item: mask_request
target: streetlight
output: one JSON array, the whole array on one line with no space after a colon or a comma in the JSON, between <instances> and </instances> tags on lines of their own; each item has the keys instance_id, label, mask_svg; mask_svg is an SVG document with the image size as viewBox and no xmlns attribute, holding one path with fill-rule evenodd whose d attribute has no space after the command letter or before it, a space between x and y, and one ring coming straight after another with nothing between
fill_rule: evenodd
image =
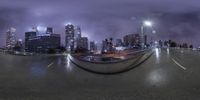
<instances>
[{"instance_id":1,"label":"streetlight","mask_svg":"<svg viewBox=\"0 0 200 100\"><path fill-rule=\"evenodd\" d=\"M143 22L141 26L141 42L142 50L144 47L144 27L152 27L153 25L153 23L151 21L147 20Z\"/></svg>"},{"instance_id":2,"label":"streetlight","mask_svg":"<svg viewBox=\"0 0 200 100\"><path fill-rule=\"evenodd\" d=\"M144 21L143 24L145 26L151 27L153 23L150 21Z\"/></svg>"}]
</instances>

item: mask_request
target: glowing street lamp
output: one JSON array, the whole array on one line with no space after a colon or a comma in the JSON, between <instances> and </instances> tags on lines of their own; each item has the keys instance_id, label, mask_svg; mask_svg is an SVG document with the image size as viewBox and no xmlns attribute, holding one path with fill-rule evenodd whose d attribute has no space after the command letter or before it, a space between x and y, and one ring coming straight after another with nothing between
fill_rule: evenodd
<instances>
[{"instance_id":1,"label":"glowing street lamp","mask_svg":"<svg viewBox=\"0 0 200 100\"><path fill-rule=\"evenodd\" d=\"M153 23L151 21L147 20L143 22L141 26L141 42L142 50L144 47L144 27L152 27L153 25Z\"/></svg>"}]
</instances>

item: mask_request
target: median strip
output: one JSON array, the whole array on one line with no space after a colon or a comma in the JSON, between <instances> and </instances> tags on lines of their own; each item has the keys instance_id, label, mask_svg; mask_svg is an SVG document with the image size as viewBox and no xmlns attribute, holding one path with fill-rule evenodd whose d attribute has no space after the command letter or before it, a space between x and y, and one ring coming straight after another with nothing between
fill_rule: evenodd
<instances>
[{"instance_id":1,"label":"median strip","mask_svg":"<svg viewBox=\"0 0 200 100\"><path fill-rule=\"evenodd\" d=\"M188 69L186 68L179 63L174 59L171 57L171 58L176 65L177 65L184 70Z\"/></svg>"},{"instance_id":2,"label":"median strip","mask_svg":"<svg viewBox=\"0 0 200 100\"><path fill-rule=\"evenodd\" d=\"M52 66L54 63L53 61L52 63L51 63L47 66L48 68Z\"/></svg>"}]
</instances>

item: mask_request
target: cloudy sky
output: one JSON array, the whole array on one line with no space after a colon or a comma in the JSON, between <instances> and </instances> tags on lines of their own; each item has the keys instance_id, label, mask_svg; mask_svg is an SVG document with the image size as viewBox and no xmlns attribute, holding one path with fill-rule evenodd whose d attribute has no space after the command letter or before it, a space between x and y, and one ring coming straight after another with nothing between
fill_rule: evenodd
<instances>
[{"instance_id":1,"label":"cloudy sky","mask_svg":"<svg viewBox=\"0 0 200 100\"><path fill-rule=\"evenodd\" d=\"M17 28L16 35L17 33L17 38L24 38L24 32L29 30L31 27L40 25L41 26L49 26L54 27L55 33L62 34L62 37L64 37L64 25L69 22L70 22L81 27L83 32L83 36L88 36L90 40L100 41L106 37L110 37L119 38L124 35L132 33L136 33L143 20L148 19L155 23L154 24L153 28L158 32L154 35L149 31L146 32L150 38L157 39L170 39L175 40L179 42L186 42L194 44L196 46L200 46L200 4L200 0L0 0L0 46L3 46L5 43L5 32L9 27L13 27Z\"/></svg>"}]
</instances>

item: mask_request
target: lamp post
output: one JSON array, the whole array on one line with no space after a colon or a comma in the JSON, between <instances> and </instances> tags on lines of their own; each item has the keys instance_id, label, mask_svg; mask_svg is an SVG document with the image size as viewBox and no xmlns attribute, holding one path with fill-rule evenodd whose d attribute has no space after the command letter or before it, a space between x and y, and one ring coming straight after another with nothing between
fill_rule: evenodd
<instances>
[{"instance_id":1,"label":"lamp post","mask_svg":"<svg viewBox=\"0 0 200 100\"><path fill-rule=\"evenodd\" d=\"M145 43L144 36L144 28L147 27L152 27L152 22L147 20L143 22L141 26L141 46L143 50L144 48L144 41Z\"/></svg>"}]
</instances>

